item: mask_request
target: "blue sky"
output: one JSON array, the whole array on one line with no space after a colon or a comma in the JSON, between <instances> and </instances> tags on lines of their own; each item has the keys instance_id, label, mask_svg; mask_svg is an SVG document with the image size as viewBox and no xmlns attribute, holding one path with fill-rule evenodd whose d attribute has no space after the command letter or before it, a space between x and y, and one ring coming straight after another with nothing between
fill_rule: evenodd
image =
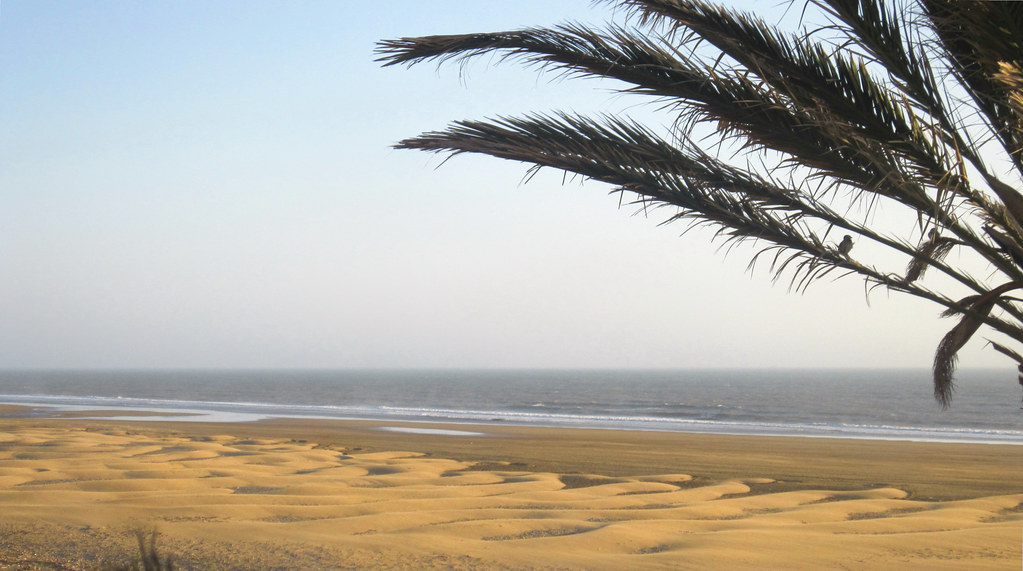
<instances>
[{"instance_id":1,"label":"blue sky","mask_svg":"<svg viewBox=\"0 0 1023 571\"><path fill-rule=\"evenodd\" d=\"M600 22L611 16L608 7L583 0L489 3L465 1L329 2L58 2L6 0L0 11L0 367L675 367L928 366L938 340L953 323L937 319L938 308L911 298L877 292L867 305L861 281L821 282L804 295L791 294L763 272L745 272L752 249L742 247L725 257L704 231L681 235L682 226L658 226L661 214L639 215L598 184L563 183L558 173L546 173L523 185L524 166L481 157L457 157L441 167L438 157L388 148L398 140L460 119L549 110L627 113L655 122L668 120L592 81L557 81L485 58L462 72L455 66L382 69L372 60L375 41L403 36L495 30L568 21ZM962 353L964 367L1004 364L979 340Z\"/></svg>"}]
</instances>

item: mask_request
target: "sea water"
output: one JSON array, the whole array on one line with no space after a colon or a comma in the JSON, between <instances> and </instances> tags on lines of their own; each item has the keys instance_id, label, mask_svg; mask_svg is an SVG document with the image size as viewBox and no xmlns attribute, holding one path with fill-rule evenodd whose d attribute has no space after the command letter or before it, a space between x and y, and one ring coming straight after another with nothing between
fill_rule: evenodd
<instances>
[{"instance_id":1,"label":"sea water","mask_svg":"<svg viewBox=\"0 0 1023 571\"><path fill-rule=\"evenodd\" d=\"M363 419L455 423L474 425L500 424L735 434L1023 444L1022 392L1011 369L959 371L958 387L950 410L942 410L933 399L929 370L680 370L618 371L596 370L325 370L308 371L256 370L170 370L166 371L0 371L0 403L76 409L114 409L193 414L165 418L177 420L246 421L269 417Z\"/></svg>"}]
</instances>

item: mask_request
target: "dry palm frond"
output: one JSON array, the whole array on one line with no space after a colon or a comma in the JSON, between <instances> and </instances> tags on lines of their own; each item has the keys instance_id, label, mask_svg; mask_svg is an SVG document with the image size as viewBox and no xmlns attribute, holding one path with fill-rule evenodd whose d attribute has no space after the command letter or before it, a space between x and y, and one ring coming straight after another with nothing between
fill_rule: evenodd
<instances>
[{"instance_id":1,"label":"dry palm frond","mask_svg":"<svg viewBox=\"0 0 1023 571\"><path fill-rule=\"evenodd\" d=\"M1023 116L1014 110L1013 99L1017 92L999 79L1003 63L1016 64L1023 62L1023 45L1019 40L1023 35L1023 4L1016 2L962 2L958 0L928 0L921 3L939 38L942 53L951 64L951 69L991 129L994 136L1000 142L1019 174L1023 174L1023 156L1018 152L1023 146ZM977 156L973 161L975 166L981 170L987 182L1003 202L1016 223L1023 226L1023 197L1019 192L987 172L982 165L978 151L973 151Z\"/></svg>"},{"instance_id":2,"label":"dry palm frond","mask_svg":"<svg viewBox=\"0 0 1023 571\"><path fill-rule=\"evenodd\" d=\"M903 281L908 284L922 277L928 266L937 261L943 260L955 245L963 244L959 240L940 236L936 229L929 232L927 241L921 244L913 259L909 263Z\"/></svg>"},{"instance_id":3,"label":"dry palm frond","mask_svg":"<svg viewBox=\"0 0 1023 571\"><path fill-rule=\"evenodd\" d=\"M999 61L999 71L994 77L1003 84L1006 94L1006 103L1011 106L1014 113L1019 116L1023 116L1023 62L1013 62ZM1015 153L1023 152L1023 149L1015 149Z\"/></svg>"},{"instance_id":4,"label":"dry palm frond","mask_svg":"<svg viewBox=\"0 0 1023 571\"><path fill-rule=\"evenodd\" d=\"M995 129L995 133L1011 154L1015 155L1014 149L1019 149L1023 134L1019 115L1012 112L1011 98L1014 90L1008 88L998 78L1003 63L1016 64L1023 62L1023 45L1019 42L1023 34L1023 6L1015 2L974 2L964 3L957 0L927 0L923 6L941 40L943 51L953 65L953 69L977 106Z\"/></svg>"},{"instance_id":5,"label":"dry palm frond","mask_svg":"<svg viewBox=\"0 0 1023 571\"><path fill-rule=\"evenodd\" d=\"M1009 282L981 296L971 296L960 301L958 305L963 308L961 321L944 336L939 345L935 355L933 371L934 375L934 396L945 409L949 407L954 389L954 374L958 352L975 334L996 303L1003 294L1014 289L1023 288L1023 282ZM951 312L946 311L945 316Z\"/></svg>"}]
</instances>

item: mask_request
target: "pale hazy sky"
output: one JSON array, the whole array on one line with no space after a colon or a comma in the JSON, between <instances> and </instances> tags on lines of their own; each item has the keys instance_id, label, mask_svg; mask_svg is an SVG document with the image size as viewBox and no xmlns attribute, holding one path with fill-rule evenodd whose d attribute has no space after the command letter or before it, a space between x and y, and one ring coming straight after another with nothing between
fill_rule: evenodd
<instances>
[{"instance_id":1,"label":"pale hazy sky","mask_svg":"<svg viewBox=\"0 0 1023 571\"><path fill-rule=\"evenodd\" d=\"M0 13L0 367L670 367L929 366L935 346L953 322L938 319L939 308L906 296L876 292L866 304L863 283L854 278L820 283L801 296L744 269L754 250L742 247L724 257L703 231L680 236L682 226L657 226L665 214L637 215L599 184L568 183L552 172L522 185L526 167L483 157L457 157L441 167L438 157L388 147L401 138L444 127L450 120L556 109L650 114L652 110L592 82L552 81L513 64L477 61L462 78L457 66L382 69L372 60L375 41L403 36L497 30L568 21L601 22L610 11L587 0L319 2L181 1L169 2L4 0ZM962 366L1008 365L977 338L962 354Z\"/></svg>"}]
</instances>

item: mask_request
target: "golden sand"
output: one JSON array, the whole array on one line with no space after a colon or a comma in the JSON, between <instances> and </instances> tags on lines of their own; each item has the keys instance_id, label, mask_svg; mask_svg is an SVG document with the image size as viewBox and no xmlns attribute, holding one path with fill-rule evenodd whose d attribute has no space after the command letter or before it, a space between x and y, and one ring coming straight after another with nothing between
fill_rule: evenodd
<instances>
[{"instance_id":1,"label":"golden sand","mask_svg":"<svg viewBox=\"0 0 1023 571\"><path fill-rule=\"evenodd\" d=\"M0 419L0 568L87 568L133 553L131 529L158 529L161 547L183 568L252 569L487 569L558 568L581 569L968 569L1020 569L1021 555L1023 448L1016 446L960 445L485 427L450 427L488 435L430 435L379 430L380 423L283 421L248 424L131 423L74 419Z\"/></svg>"}]
</instances>

